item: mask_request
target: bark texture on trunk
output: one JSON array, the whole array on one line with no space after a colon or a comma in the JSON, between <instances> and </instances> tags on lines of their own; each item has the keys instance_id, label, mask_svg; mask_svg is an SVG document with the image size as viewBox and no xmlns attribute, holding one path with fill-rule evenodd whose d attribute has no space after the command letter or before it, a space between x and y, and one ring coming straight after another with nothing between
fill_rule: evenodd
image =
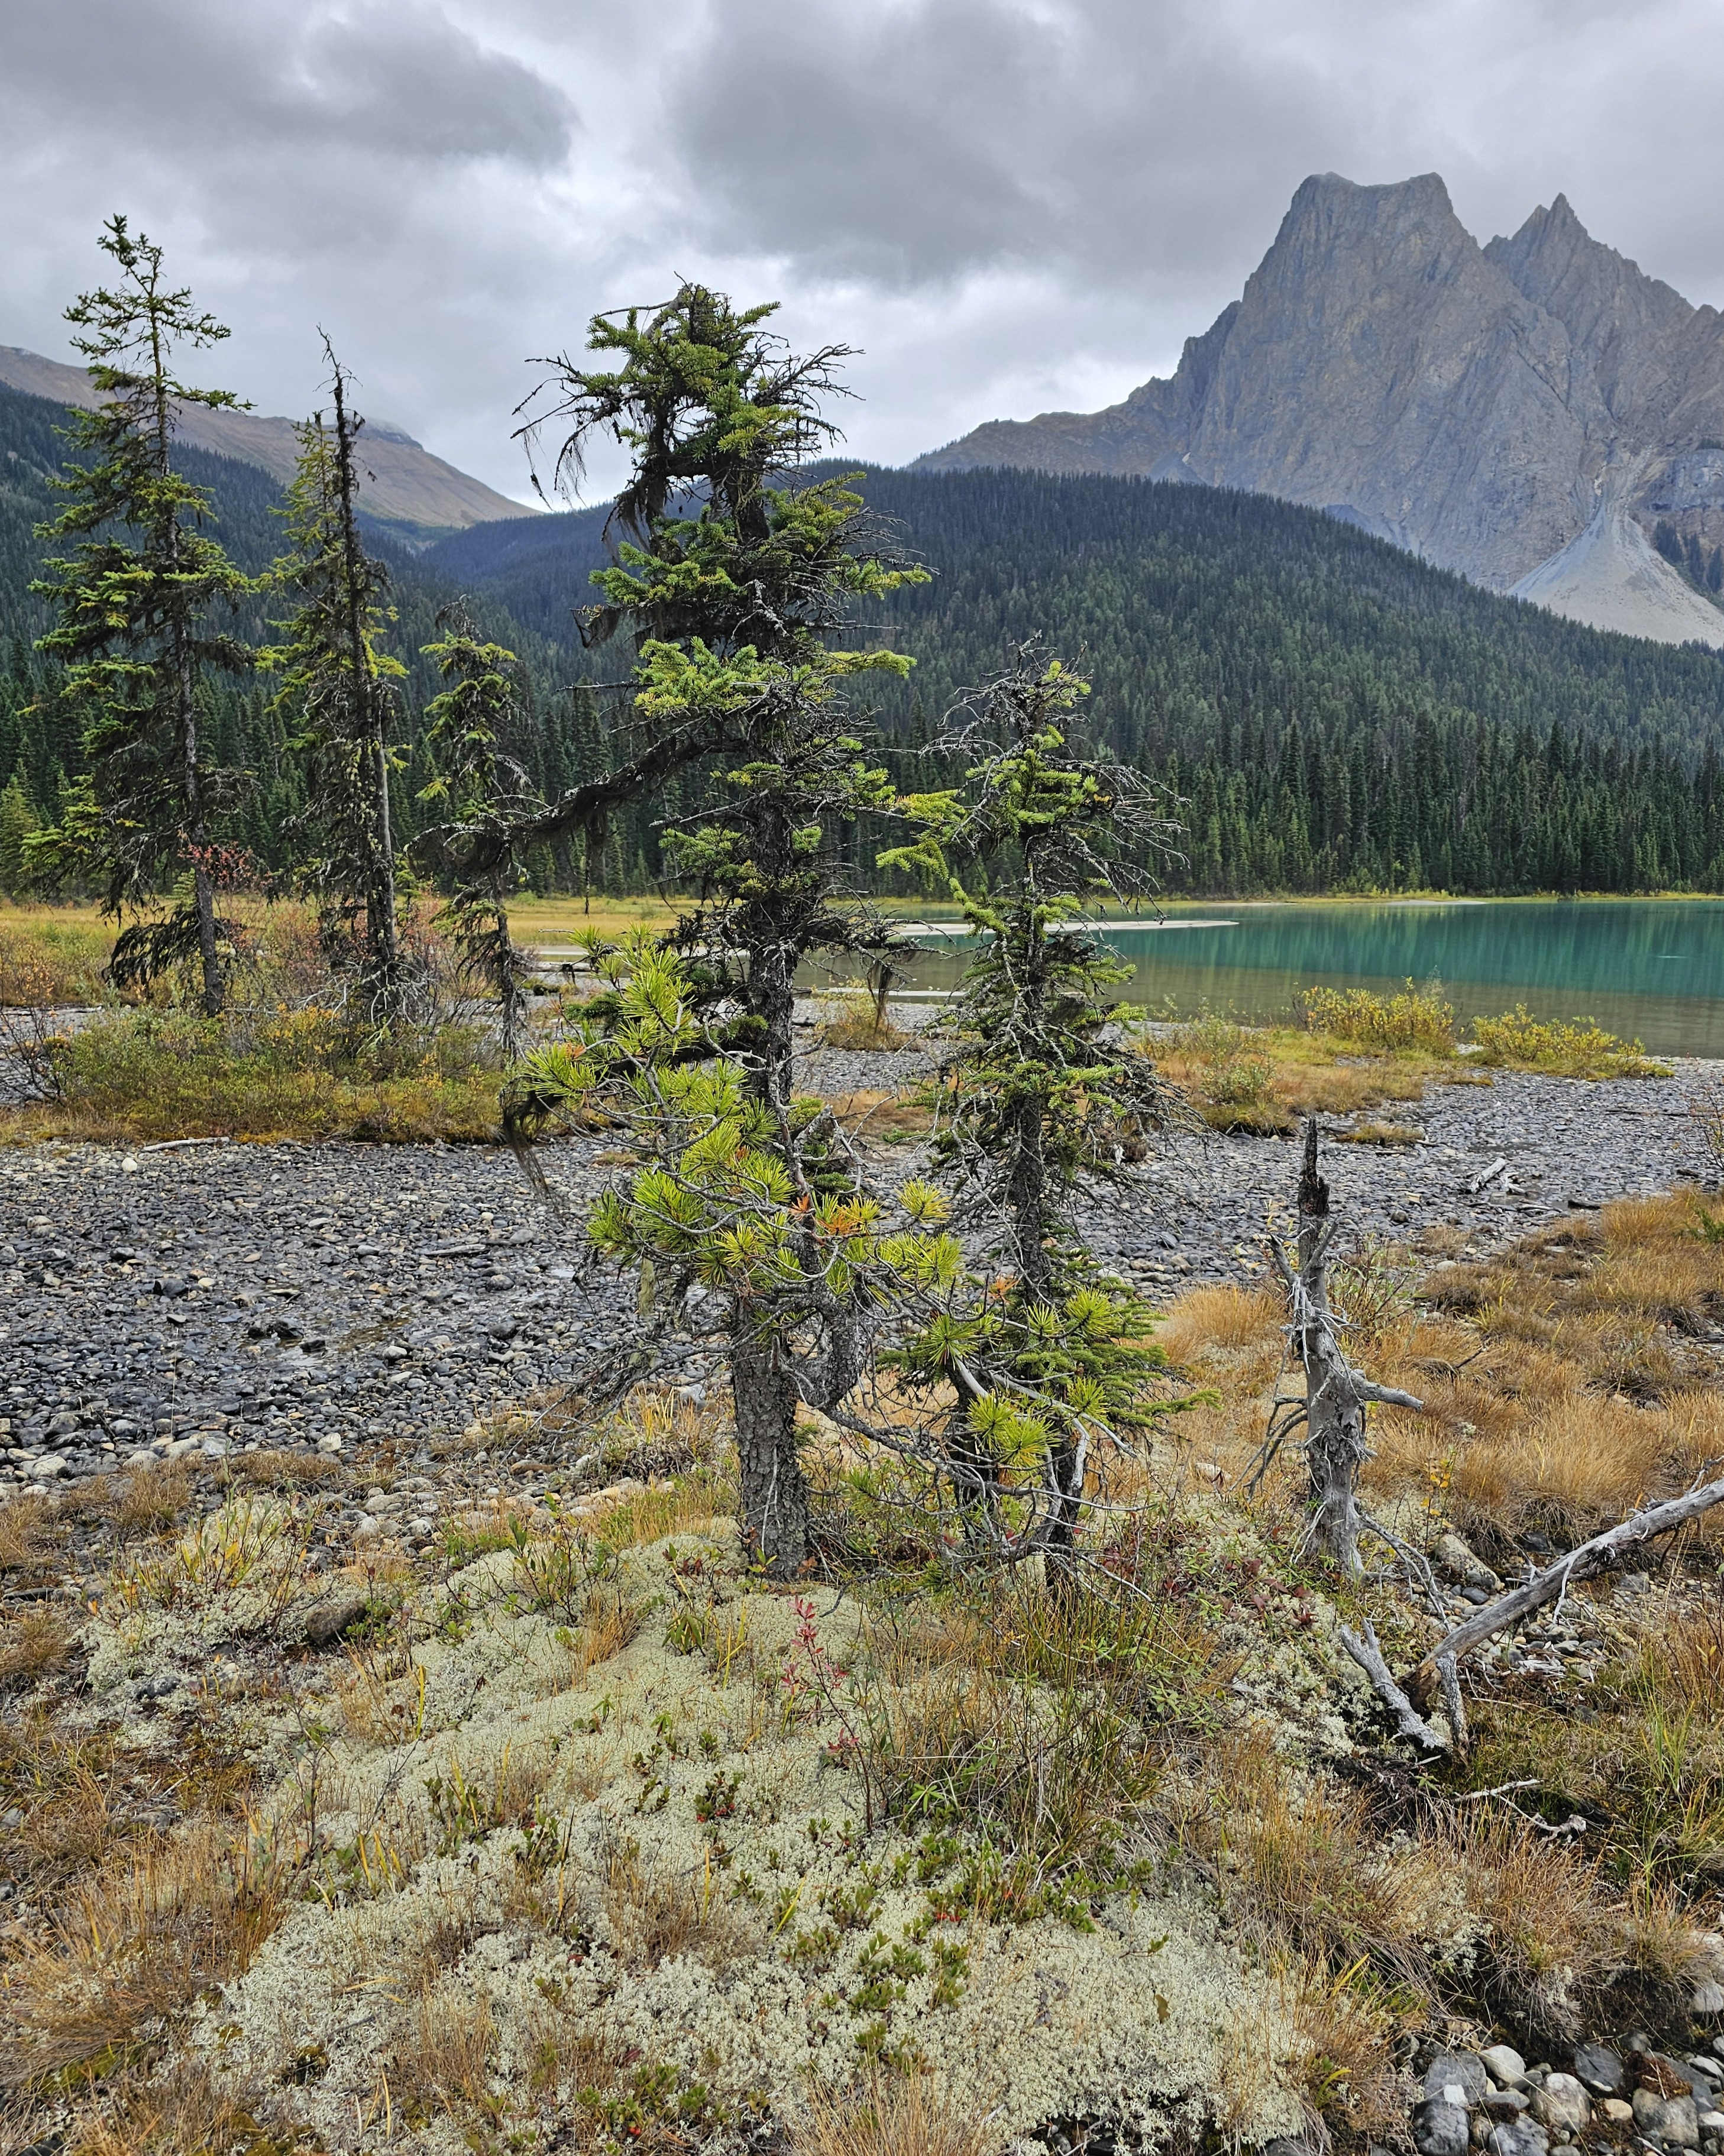
<instances>
[{"instance_id":1,"label":"bark texture on trunk","mask_svg":"<svg viewBox=\"0 0 1724 2156\"><path fill-rule=\"evenodd\" d=\"M808 1498L796 1443L797 1389L779 1364L770 1342L761 1340L745 1318L738 1317L731 1326L729 1353L741 1494L741 1529L747 1557L778 1579L798 1575L808 1555Z\"/></svg>"},{"instance_id":2,"label":"bark texture on trunk","mask_svg":"<svg viewBox=\"0 0 1724 2156\"><path fill-rule=\"evenodd\" d=\"M190 648L191 627L183 595L177 597L171 620L177 744L187 839L194 850L193 902L198 927L203 1007L206 1018L219 1016L224 998L212 879L200 855L207 844L199 759L195 676ZM171 474L171 421L159 329L152 321L157 469L165 481ZM177 510L170 514L162 535L171 573L178 572L180 528Z\"/></svg>"},{"instance_id":3,"label":"bark texture on trunk","mask_svg":"<svg viewBox=\"0 0 1724 2156\"><path fill-rule=\"evenodd\" d=\"M337 363L333 377L339 498L352 692L358 716L360 763L357 783L370 793L368 859L364 871L367 960L370 989L386 1018L394 1018L398 995L399 958L395 869L386 730L387 701L376 674L366 633L362 561L355 512L357 481L353 451L357 425L346 411L343 372Z\"/></svg>"},{"instance_id":4,"label":"bark texture on trunk","mask_svg":"<svg viewBox=\"0 0 1724 2156\"><path fill-rule=\"evenodd\" d=\"M1306 1381L1305 1405L1270 1433L1259 1468L1247 1486L1255 1486L1293 1427L1305 1424L1311 1541L1343 1571L1357 1575L1362 1569L1357 1545L1362 1527L1371 1525L1359 1510L1356 1492L1359 1470L1367 1456L1366 1407L1373 1402L1423 1412L1424 1403L1408 1393L1374 1383L1352 1367L1340 1342L1328 1305L1331 1227L1328 1186L1317 1171L1317 1122L1307 1118L1298 1200L1297 1265L1290 1265L1278 1240L1271 1239L1267 1247L1287 1291L1292 1331Z\"/></svg>"},{"instance_id":5,"label":"bark texture on trunk","mask_svg":"<svg viewBox=\"0 0 1724 2156\"><path fill-rule=\"evenodd\" d=\"M1293 1311L1306 1381L1308 1495L1313 1543L1342 1570L1356 1575L1362 1568L1357 1548L1360 1525L1356 1492L1358 1471L1367 1455L1364 1397L1337 1340L1328 1307L1329 1189L1317 1169L1317 1124L1314 1117L1306 1122L1303 1163L1298 1192L1298 1289L1293 1296Z\"/></svg>"}]
</instances>

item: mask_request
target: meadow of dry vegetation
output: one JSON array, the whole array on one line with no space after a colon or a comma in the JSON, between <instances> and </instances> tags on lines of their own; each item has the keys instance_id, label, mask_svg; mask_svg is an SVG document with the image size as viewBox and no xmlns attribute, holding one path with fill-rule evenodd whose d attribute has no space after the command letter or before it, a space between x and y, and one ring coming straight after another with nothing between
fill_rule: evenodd
<instances>
[{"instance_id":1,"label":"meadow of dry vegetation","mask_svg":"<svg viewBox=\"0 0 1724 2156\"><path fill-rule=\"evenodd\" d=\"M910 1483L818 1424L808 1434L819 1490L820 1578L780 1594L737 1571L726 1420L716 1401L678 1436L685 1470L633 1496L485 1497L479 1466L429 1558L383 1536L332 1576L307 1565L327 1461L257 1454L228 1469L160 1466L0 1509L6 1905L0 2059L14 2147L63 2133L68 2151L737 2146L770 2129L827 2156L976 2156L1054 2118L1250 2143L1317 2123L1343 2143L1403 2133L1411 2046L1491 2030L1544 2049L1635 2023L1680 2030L1696 1985L1721 1977L1716 1882L1724 1868L1724 1615L1716 1531L1696 1527L1634 1587L1576 1589L1565 1614L1470 1669L1470 1753L1415 1768L1333 1635L1367 1614L1398 1664L1422 1652L1429 1622L1388 1577L1345 1584L1302 1556L1302 1489L1290 1466L1247 1495L1243 1477L1285 1370L1280 1307L1266 1291L1203 1286L1173 1306L1162 1336L1197 1399L1147 1450L1101 1469L1080 1587L1070 1594L954 1571ZM1501 1576L1687 1482L1724 1450L1714 1335L1724 1314L1724 1225L1700 1193L1617 1205L1480 1263L1405 1249L1371 1253L1337 1282L1355 1358L1429 1409L1381 1414L1365 1494L1386 1527L1425 1548L1453 1528ZM610 1456L665 1420L649 1393L603 1436Z\"/></svg>"}]
</instances>

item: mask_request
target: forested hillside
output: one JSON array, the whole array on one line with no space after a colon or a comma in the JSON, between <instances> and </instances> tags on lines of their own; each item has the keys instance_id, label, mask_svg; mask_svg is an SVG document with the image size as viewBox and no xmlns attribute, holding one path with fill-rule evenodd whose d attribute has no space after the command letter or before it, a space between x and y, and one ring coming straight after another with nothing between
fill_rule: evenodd
<instances>
[{"instance_id":1,"label":"forested hillside","mask_svg":"<svg viewBox=\"0 0 1724 2156\"><path fill-rule=\"evenodd\" d=\"M1607 636L1483 591L1334 519L1262 496L1134 480L998 471L940 474L867 470L863 491L933 580L897 594L877 624L918 661L908 685L877 689L888 733L905 749L927 741L962 686L997 670L1013 643L1035 631L1091 674L1093 721L1116 747L1186 798L1187 860L1169 887L1199 892L1440 886L1470 891L1724 886L1724 660L1708 652ZM483 626L523 655L531 710L517 752L547 793L604 768L617 735L608 699L569 688L618 678L621 652L582 653L572 619L605 552L601 508L476 526L413 557L371 536L395 572L395 649L411 667L398 790L403 828L414 828L418 713L432 688L420 651L445 600L465 593ZM24 590L42 552L32 527L54 507L49 477L64 455L51 404L0 392L0 790L16 773L33 814L48 815L78 756L28 644L44 618ZM267 682L225 697L216 716L221 755L255 772L248 840L261 861L276 864L295 781L265 714ZM280 548L276 489L261 471L187 449L186 469L218 495L223 539L244 567L260 569ZM657 858L654 824L641 812L620 820L594 873L607 884L639 886ZM580 861L539 861L540 880L580 874Z\"/></svg>"},{"instance_id":2,"label":"forested hillside","mask_svg":"<svg viewBox=\"0 0 1724 2156\"><path fill-rule=\"evenodd\" d=\"M0 387L0 890L18 880L17 832L21 819L44 820L54 815L63 784L82 767L77 726L54 701L53 669L31 648L50 619L44 603L28 589L48 551L34 531L59 507L52 479L67 458L60 407ZM509 743L542 790L553 793L604 767L601 727L590 696L569 691L568 663L552 643L516 621L501 602L481 593L472 608L482 628L521 654L525 716L521 737ZM245 687L218 689L209 716L216 760L253 774L243 816L243 841L263 868L285 868L290 854L284 838L301 805L301 777L267 710L275 684L262 674ZM397 827L408 838L429 819L416 798L427 775L418 747L423 706L436 691L433 670L420 651L435 635L438 608L463 593L459 582L442 570L428 573L390 537L387 526L367 522L366 545L390 564L397 616L389 643L409 669L394 793ZM235 562L250 575L264 572L285 548L280 490L261 469L182 444L177 459L189 478L212 490L217 503L216 531ZM244 609L237 626L249 643L269 641L280 603L264 594ZM621 833L603 872L619 880L644 875L637 846L625 853ZM536 881L573 877L579 862L546 859L532 864Z\"/></svg>"},{"instance_id":3,"label":"forested hillside","mask_svg":"<svg viewBox=\"0 0 1724 2156\"><path fill-rule=\"evenodd\" d=\"M1131 480L988 471L944 475L870 470L862 490L934 578L895 596L882 624L919 663L888 723L901 741L923 740L962 686L996 670L1013 642L1035 629L1092 675L1094 721L1116 747L1188 798L1188 864L1171 881L1196 892L1440 886L1468 891L1717 886L1724 877L1724 662L1710 652L1603 634L1484 590L1329 516L1259 495ZM600 556L601 511L476 528L434 548L427 561L491 595L548 639L570 639L570 613Z\"/></svg>"}]
</instances>

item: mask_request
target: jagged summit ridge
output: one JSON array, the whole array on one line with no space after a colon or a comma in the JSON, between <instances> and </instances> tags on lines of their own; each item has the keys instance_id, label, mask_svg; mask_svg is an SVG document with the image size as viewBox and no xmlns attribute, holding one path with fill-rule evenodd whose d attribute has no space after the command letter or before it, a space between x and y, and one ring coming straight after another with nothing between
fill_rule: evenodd
<instances>
[{"instance_id":1,"label":"jagged summit ridge","mask_svg":"<svg viewBox=\"0 0 1724 2156\"><path fill-rule=\"evenodd\" d=\"M1188 341L1173 377L1147 382L1108 411L991 424L919 461L932 470L1007 463L1051 470L1135 474L1260 490L1329 511L1499 591L1514 590L1597 625L1671 639L1724 642L1724 613L1652 548L1645 536L1660 519L1712 547L1724 540L1724 323L1588 234L1563 195L1534 212L1515 234L1480 246L1458 219L1442 177L1434 172L1384 185L1360 185L1333 172L1311 176L1297 189L1264 260L1207 333Z\"/></svg>"}]
</instances>

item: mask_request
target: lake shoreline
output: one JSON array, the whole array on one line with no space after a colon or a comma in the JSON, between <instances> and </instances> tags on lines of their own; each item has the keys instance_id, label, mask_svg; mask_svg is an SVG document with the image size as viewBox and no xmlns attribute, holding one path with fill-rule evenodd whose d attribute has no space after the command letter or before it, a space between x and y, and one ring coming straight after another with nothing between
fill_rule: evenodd
<instances>
[{"instance_id":1,"label":"lake shoreline","mask_svg":"<svg viewBox=\"0 0 1724 2156\"><path fill-rule=\"evenodd\" d=\"M1437 987L1462 1027L1524 1007L1542 1021L1590 1020L1656 1056L1724 1057L1724 901L1462 899L1399 896L1390 899L1167 902L1137 917L1111 911L1093 916L1092 927L1134 971L1118 989L1122 1000L1158 1017L1188 1019L1213 1013L1247 1026L1300 1023L1304 991L1316 986L1393 995L1408 982ZM957 985L967 957L943 909L928 907L898 924L906 933L920 929L916 950L900 963L903 989L947 990Z\"/></svg>"}]
</instances>

